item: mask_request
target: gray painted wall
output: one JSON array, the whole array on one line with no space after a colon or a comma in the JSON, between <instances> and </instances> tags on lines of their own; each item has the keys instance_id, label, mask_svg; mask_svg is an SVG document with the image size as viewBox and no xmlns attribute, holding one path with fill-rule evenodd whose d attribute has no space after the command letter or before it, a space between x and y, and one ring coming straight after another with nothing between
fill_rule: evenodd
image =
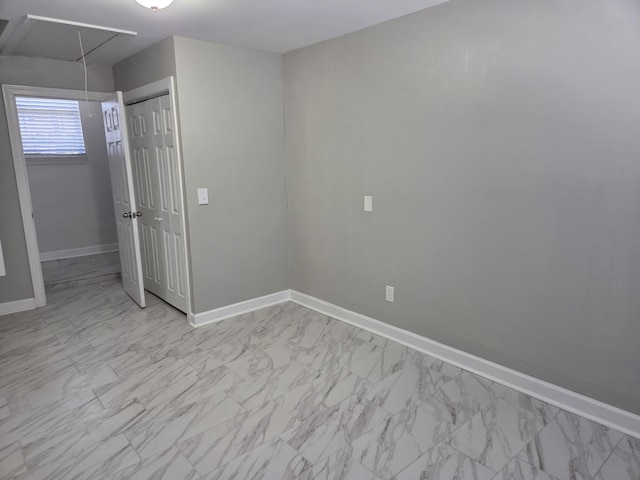
<instances>
[{"instance_id":1,"label":"gray painted wall","mask_svg":"<svg viewBox=\"0 0 640 480\"><path fill-rule=\"evenodd\" d=\"M198 313L289 288L286 247L287 242L284 143L282 56L268 53L179 37L172 37L114 66L114 76L117 89L126 91L172 75L176 77L185 185L193 311ZM206 206L197 205L197 187L208 187L210 204Z\"/></svg>"},{"instance_id":2,"label":"gray painted wall","mask_svg":"<svg viewBox=\"0 0 640 480\"><path fill-rule=\"evenodd\" d=\"M186 189L186 201L189 229L194 311L198 313L289 288L286 248L287 237L284 144L282 56L258 51L183 38L175 37L178 95ZM197 187L208 187L210 205L197 205Z\"/></svg>"},{"instance_id":3,"label":"gray painted wall","mask_svg":"<svg viewBox=\"0 0 640 480\"><path fill-rule=\"evenodd\" d=\"M174 37L170 37L113 66L113 71L114 81L116 90L126 91L172 76L176 75Z\"/></svg>"},{"instance_id":4,"label":"gray painted wall","mask_svg":"<svg viewBox=\"0 0 640 480\"><path fill-rule=\"evenodd\" d=\"M8 276L0 277L0 303L8 302L33 297L33 293L17 192L15 177L4 108L4 103L0 101L0 234ZM82 65L76 63L21 57L0 57L0 83L5 84L26 85L57 88L84 89L84 74ZM113 91L113 78L110 68L90 67L88 71L89 89L97 91Z\"/></svg>"},{"instance_id":5,"label":"gray painted wall","mask_svg":"<svg viewBox=\"0 0 640 480\"><path fill-rule=\"evenodd\" d=\"M454 1L284 56L287 167L290 216L292 288L630 410L640 414L640 137L640 4L634 0L526 0ZM396 303L384 302L385 284L396 286ZM363 195L373 195L374 212L363 214Z\"/></svg>"},{"instance_id":6,"label":"gray painted wall","mask_svg":"<svg viewBox=\"0 0 640 480\"><path fill-rule=\"evenodd\" d=\"M117 243L117 234L114 216L110 177L100 102L88 102L80 101L80 107L87 158L86 163L76 164L32 165L28 163L27 170L40 252L49 252Z\"/></svg>"}]
</instances>

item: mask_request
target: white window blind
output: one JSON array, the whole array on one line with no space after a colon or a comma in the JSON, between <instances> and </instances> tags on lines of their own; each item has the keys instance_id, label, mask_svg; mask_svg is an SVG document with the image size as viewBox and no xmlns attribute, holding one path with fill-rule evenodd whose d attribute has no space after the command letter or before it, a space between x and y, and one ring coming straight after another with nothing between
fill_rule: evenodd
<instances>
[{"instance_id":1,"label":"white window blind","mask_svg":"<svg viewBox=\"0 0 640 480\"><path fill-rule=\"evenodd\" d=\"M54 99L30 97L16 97L16 102L24 154L28 156L65 156L82 155L86 154L78 101L74 100Z\"/></svg>"}]
</instances>

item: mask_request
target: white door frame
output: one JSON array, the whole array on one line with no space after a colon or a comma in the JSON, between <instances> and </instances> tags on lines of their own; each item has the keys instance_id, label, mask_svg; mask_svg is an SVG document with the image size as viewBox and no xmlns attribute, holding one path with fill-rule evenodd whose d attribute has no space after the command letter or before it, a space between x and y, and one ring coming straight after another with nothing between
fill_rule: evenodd
<instances>
[{"instance_id":1,"label":"white door frame","mask_svg":"<svg viewBox=\"0 0 640 480\"><path fill-rule=\"evenodd\" d=\"M184 170L181 149L180 127L178 117L175 82L174 76L171 76L148 84L123 93L125 106L169 93L175 129L176 156L178 164L180 195L182 202L182 223L181 228L184 240L183 244L185 264L185 280L187 317L190 323L194 316L191 300L191 288L188 247L188 235L186 225L186 203L184 183Z\"/></svg>"},{"instance_id":2,"label":"white door frame","mask_svg":"<svg viewBox=\"0 0 640 480\"><path fill-rule=\"evenodd\" d=\"M36 308L46 305L46 298L34 218L25 158L22 146L15 97L20 96L32 96L48 98L101 101L105 99L112 94L104 92L88 92L77 90L62 89L12 85L2 85L2 89L7 120L12 154L26 244Z\"/></svg>"}]
</instances>

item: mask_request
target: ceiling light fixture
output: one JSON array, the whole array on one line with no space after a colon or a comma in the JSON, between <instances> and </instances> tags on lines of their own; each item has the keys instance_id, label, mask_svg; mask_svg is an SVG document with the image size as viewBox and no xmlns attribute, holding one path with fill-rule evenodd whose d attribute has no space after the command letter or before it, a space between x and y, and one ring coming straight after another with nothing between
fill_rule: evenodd
<instances>
[{"instance_id":1,"label":"ceiling light fixture","mask_svg":"<svg viewBox=\"0 0 640 480\"><path fill-rule=\"evenodd\" d=\"M137 3L156 12L161 9L168 7L174 0L136 0Z\"/></svg>"}]
</instances>

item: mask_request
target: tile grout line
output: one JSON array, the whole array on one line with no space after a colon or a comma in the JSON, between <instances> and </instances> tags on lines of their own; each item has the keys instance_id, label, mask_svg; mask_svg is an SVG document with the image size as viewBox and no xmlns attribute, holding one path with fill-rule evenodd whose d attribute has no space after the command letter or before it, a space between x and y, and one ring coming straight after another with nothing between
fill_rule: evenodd
<instances>
[{"instance_id":1,"label":"tile grout line","mask_svg":"<svg viewBox=\"0 0 640 480\"><path fill-rule=\"evenodd\" d=\"M594 475L593 474L592 480L596 478L606 463L613 454L618 447L623 441L625 439L626 435L622 434L622 436L611 451L604 460Z\"/></svg>"},{"instance_id":2,"label":"tile grout line","mask_svg":"<svg viewBox=\"0 0 640 480\"><path fill-rule=\"evenodd\" d=\"M490 471L495 473L494 479L511 461L518 459L518 455L538 436L540 432L555 420L562 410L560 409L553 415L548 423L540 428L518 451L515 455L511 456L505 466L497 472L491 468L479 461L474 459L458 448L446 442L459 430L470 422L477 415L481 413L495 403L493 400L473 414L471 417L461 424L457 426L440 417L437 412L433 412L424 406L418 404L419 400L416 400L411 403L415 405L419 408L422 408L454 427L447 436L428 449L429 452L438 445L443 444L453 449L461 455L478 463ZM501 399L502 397L497 396L497 399Z\"/></svg>"}]
</instances>

